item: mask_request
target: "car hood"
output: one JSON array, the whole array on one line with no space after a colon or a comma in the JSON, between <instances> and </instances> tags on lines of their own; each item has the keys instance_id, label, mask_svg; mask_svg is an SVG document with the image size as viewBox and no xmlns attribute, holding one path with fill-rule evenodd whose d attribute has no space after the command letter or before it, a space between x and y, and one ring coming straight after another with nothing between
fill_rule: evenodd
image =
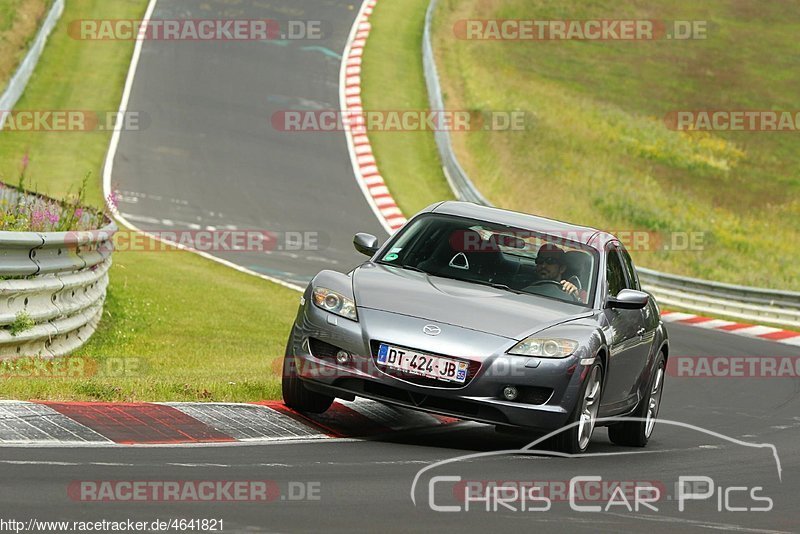
<instances>
[{"instance_id":1,"label":"car hood","mask_svg":"<svg viewBox=\"0 0 800 534\"><path fill-rule=\"evenodd\" d=\"M531 334L553 325L593 315L591 309L545 297L517 294L504 290L436 276L399 268L370 263L357 268L353 274L353 289L357 307L373 309L421 318L435 322L443 323L501 336L515 340L521 340Z\"/></svg>"}]
</instances>

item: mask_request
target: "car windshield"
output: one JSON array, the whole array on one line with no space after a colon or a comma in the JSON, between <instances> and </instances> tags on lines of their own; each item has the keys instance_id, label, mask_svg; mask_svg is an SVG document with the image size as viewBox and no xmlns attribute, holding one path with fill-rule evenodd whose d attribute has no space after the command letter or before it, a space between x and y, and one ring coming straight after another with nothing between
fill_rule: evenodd
<instances>
[{"instance_id":1,"label":"car windshield","mask_svg":"<svg viewBox=\"0 0 800 534\"><path fill-rule=\"evenodd\" d=\"M427 214L415 220L393 239L377 262L381 264L423 272L433 276L455 279L494 287L511 292L538 295L580 305L592 306L599 253L595 249L569 239L570 236L505 226L466 218L437 214Z\"/></svg>"}]
</instances>

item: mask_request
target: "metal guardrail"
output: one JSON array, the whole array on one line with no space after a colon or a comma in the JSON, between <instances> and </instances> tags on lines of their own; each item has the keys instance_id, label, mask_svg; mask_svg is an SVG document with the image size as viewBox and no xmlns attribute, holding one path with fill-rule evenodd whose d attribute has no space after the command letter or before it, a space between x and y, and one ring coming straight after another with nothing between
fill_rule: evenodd
<instances>
[{"instance_id":1,"label":"metal guardrail","mask_svg":"<svg viewBox=\"0 0 800 534\"><path fill-rule=\"evenodd\" d=\"M0 281L0 359L38 355L49 357L63 356L81 346L93 333L102 314L108 280L108 272L112 262L113 237L118 229L112 220L105 227L96 231L53 232L45 233L0 231L0 277L5 278ZM3 191L3 198L11 197L17 191ZM16 335L11 332L17 327Z\"/></svg>"},{"instance_id":2,"label":"metal guardrail","mask_svg":"<svg viewBox=\"0 0 800 534\"><path fill-rule=\"evenodd\" d=\"M11 79L6 89L0 97L0 131L4 127L6 116L5 112L11 111L22 95L29 80L33 73L50 34L63 13L65 5L65 0L55 0L49 12L37 34L27 54Z\"/></svg>"},{"instance_id":3,"label":"metal guardrail","mask_svg":"<svg viewBox=\"0 0 800 534\"><path fill-rule=\"evenodd\" d=\"M665 273L639 267L637 269L642 286L653 294L662 305L683 308L707 314L728 316L750 321L760 321L793 327L800 327L800 293L796 292L764 289L696 279Z\"/></svg>"},{"instance_id":4,"label":"metal guardrail","mask_svg":"<svg viewBox=\"0 0 800 534\"><path fill-rule=\"evenodd\" d=\"M482 205L491 206L491 204L477 189L461 166L453 150L449 131L445 129L437 129L434 134L439 153L442 161L444 174L457 199ZM439 77L434 58L431 35L431 25L435 9L437 4L437 0L431 0L426 13L423 41L423 55L424 71L431 110L445 110Z\"/></svg>"},{"instance_id":5,"label":"metal guardrail","mask_svg":"<svg viewBox=\"0 0 800 534\"><path fill-rule=\"evenodd\" d=\"M642 268L637 268L643 288L653 294L661 304L714 315L723 315L753 321L763 321L800 328L800 293L740 286L679 276ZM482 195L461 166L453 150L449 131L443 130L434 134L446 179L458 199L491 207L490 202ZM438 0L431 0L426 13L422 47L423 65L431 110L444 110L445 106L434 55L431 34L432 21Z\"/></svg>"}]
</instances>

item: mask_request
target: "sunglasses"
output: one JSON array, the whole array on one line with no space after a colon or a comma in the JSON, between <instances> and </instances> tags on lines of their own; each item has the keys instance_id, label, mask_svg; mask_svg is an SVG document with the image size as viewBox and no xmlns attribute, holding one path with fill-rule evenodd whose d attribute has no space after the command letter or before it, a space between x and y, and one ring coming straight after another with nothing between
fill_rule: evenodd
<instances>
[{"instance_id":1,"label":"sunglasses","mask_svg":"<svg viewBox=\"0 0 800 534\"><path fill-rule=\"evenodd\" d=\"M536 258L535 262L538 264L546 264L551 265L560 264L560 260L558 258L552 257L544 257L540 258Z\"/></svg>"}]
</instances>

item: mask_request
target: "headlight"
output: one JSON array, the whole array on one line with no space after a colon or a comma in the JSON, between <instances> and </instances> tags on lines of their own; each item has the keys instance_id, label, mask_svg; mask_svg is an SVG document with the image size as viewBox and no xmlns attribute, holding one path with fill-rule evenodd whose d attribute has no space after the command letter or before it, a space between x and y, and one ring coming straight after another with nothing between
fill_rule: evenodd
<instances>
[{"instance_id":1,"label":"headlight","mask_svg":"<svg viewBox=\"0 0 800 534\"><path fill-rule=\"evenodd\" d=\"M560 338L545 338L529 337L515 345L508 353L514 355L544 357L547 358L562 358L571 355L578 347L578 342L573 340Z\"/></svg>"},{"instance_id":2,"label":"headlight","mask_svg":"<svg viewBox=\"0 0 800 534\"><path fill-rule=\"evenodd\" d=\"M326 288L318 287L313 290L313 301L316 306L326 311L336 314L354 321L358 320L354 301L332 290Z\"/></svg>"}]
</instances>

